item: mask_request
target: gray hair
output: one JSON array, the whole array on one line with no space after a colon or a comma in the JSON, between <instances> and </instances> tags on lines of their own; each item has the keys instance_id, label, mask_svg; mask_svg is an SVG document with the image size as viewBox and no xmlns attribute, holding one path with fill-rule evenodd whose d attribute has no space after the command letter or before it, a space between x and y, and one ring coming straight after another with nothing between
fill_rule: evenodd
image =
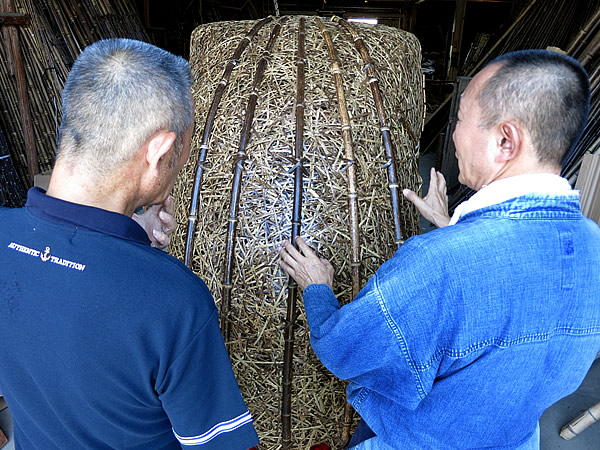
<instances>
[{"instance_id":1,"label":"gray hair","mask_svg":"<svg viewBox=\"0 0 600 450\"><path fill-rule=\"evenodd\" d=\"M191 74L188 62L184 59L145 42L126 39L108 39L96 42L84 49L75 62L69 74L62 95L62 121L58 137L59 157L75 161L85 159L94 164L94 170L101 174L105 174L132 157L150 136L159 130L174 131L177 136L170 165L177 161L183 149L183 135L193 122L193 102L191 98Z\"/></svg>"},{"instance_id":2,"label":"gray hair","mask_svg":"<svg viewBox=\"0 0 600 450\"><path fill-rule=\"evenodd\" d=\"M482 109L481 126L488 129L506 120L514 120L529 131L539 161L560 167L563 157L577 141L585 125L589 111L590 97L590 89L588 77L584 69L575 59L553 51L543 50L525 50L506 54L491 61L488 65L499 64L499 69L487 81L480 91L478 97L479 104Z\"/></svg>"}]
</instances>

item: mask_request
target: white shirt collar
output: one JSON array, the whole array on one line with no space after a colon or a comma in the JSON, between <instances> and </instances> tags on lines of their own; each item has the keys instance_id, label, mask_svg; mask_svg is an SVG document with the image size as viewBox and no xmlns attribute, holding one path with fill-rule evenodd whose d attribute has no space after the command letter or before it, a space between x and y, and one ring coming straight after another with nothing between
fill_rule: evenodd
<instances>
[{"instance_id":1,"label":"white shirt collar","mask_svg":"<svg viewBox=\"0 0 600 450\"><path fill-rule=\"evenodd\" d=\"M525 195L534 193L548 195L567 195L573 192L572 188L567 180L557 175L548 173L535 173L515 176L501 179L484 186L468 200L462 203L457 206L451 219L449 225L456 224L460 217L470 212L489 206L501 203L510 199Z\"/></svg>"}]
</instances>

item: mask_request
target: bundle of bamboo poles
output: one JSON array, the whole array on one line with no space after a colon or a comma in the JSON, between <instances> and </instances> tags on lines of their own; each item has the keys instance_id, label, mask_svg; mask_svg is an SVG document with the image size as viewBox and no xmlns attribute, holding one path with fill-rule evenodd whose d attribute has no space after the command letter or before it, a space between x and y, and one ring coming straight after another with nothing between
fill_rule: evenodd
<instances>
[{"instance_id":1,"label":"bundle of bamboo poles","mask_svg":"<svg viewBox=\"0 0 600 450\"><path fill-rule=\"evenodd\" d=\"M77 56L88 44L104 38L125 37L147 41L147 35L130 0L2 0L14 2L14 11L30 16L31 25L16 27L22 56L32 120L32 131L40 171L50 170L54 161L56 134L61 115L61 92L69 70ZM31 183L26 157L24 132L22 123L12 54L8 47L7 27L2 27L3 43L0 47L0 81L3 91L0 101L0 126L5 132L14 165L22 185L27 188Z\"/></svg>"},{"instance_id":2,"label":"bundle of bamboo poles","mask_svg":"<svg viewBox=\"0 0 600 450\"><path fill-rule=\"evenodd\" d=\"M591 95L590 114L584 130L576 146L570 150L563 162L562 175L569 179L573 186L577 182L580 169L585 155L590 154L596 155L600 154L600 4L595 12L589 16L589 19L572 40L566 49L568 54L579 60L589 73L591 88Z\"/></svg>"},{"instance_id":3,"label":"bundle of bamboo poles","mask_svg":"<svg viewBox=\"0 0 600 450\"><path fill-rule=\"evenodd\" d=\"M22 206L25 198L25 193L18 179L8 150L8 146L3 133L0 129L0 207L17 207Z\"/></svg>"},{"instance_id":4,"label":"bundle of bamboo poles","mask_svg":"<svg viewBox=\"0 0 600 450\"><path fill-rule=\"evenodd\" d=\"M499 38L492 40L488 43L484 52L476 61L466 61L461 72L465 76L473 76L485 64L496 57L514 50L544 48L551 46L566 49L574 35L588 20L600 5L600 0L574 0L568 3L561 0L531 0L529 4L525 6L513 23L509 26Z\"/></svg>"},{"instance_id":5,"label":"bundle of bamboo poles","mask_svg":"<svg viewBox=\"0 0 600 450\"><path fill-rule=\"evenodd\" d=\"M278 251L283 241L301 235L321 254L329 258L337 269L335 292L343 304L350 301L382 262L390 258L404 239L418 232L419 216L400 194L402 187L418 190L421 182L417 168L418 144L424 112L423 84L420 69L420 46L414 35L386 26L351 25L339 18L331 21L314 17L270 17L259 21L223 22L199 26L192 35L190 60L195 81L192 89L196 106L196 126L190 159L179 176L174 192L178 229L172 237L171 253L185 261L209 286L220 309L222 328L235 372L264 448L305 448L322 440L337 448L347 440L352 415L345 407L344 382L335 378L320 364L309 345L309 332L297 287L278 267Z\"/></svg>"},{"instance_id":6,"label":"bundle of bamboo poles","mask_svg":"<svg viewBox=\"0 0 600 450\"><path fill-rule=\"evenodd\" d=\"M553 47L561 49L582 62L590 76L592 87L592 97L590 117L577 146L571 150L564 160L562 173L574 187L583 156L587 152L595 153L600 145L600 132L598 126L600 115L600 105L598 101L598 84L600 74L598 54L600 39L597 35L600 27L600 0L575 0L571 2L564 2L560 0L533 0L523 9L515 21L500 38L490 43L481 57L476 61L465 61L463 73L472 78L487 62L500 55L515 50ZM461 187L449 181L448 190L456 189L456 194L449 199L449 207L452 211L457 205L471 196L475 192L465 187ZM451 103L449 98L434 114L426 124L425 132L429 136L423 140L430 141L435 122L439 122L441 116L448 117Z\"/></svg>"}]
</instances>

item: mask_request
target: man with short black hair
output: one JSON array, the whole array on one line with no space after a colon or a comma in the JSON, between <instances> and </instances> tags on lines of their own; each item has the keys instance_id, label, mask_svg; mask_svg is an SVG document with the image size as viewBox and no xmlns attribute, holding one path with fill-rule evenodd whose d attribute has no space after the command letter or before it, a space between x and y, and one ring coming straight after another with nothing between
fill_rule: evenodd
<instances>
[{"instance_id":1,"label":"man with short black hair","mask_svg":"<svg viewBox=\"0 0 600 450\"><path fill-rule=\"evenodd\" d=\"M351 303L341 308L333 293L333 267L298 238L299 250L287 241L281 250L281 265L303 288L312 346L322 363L338 377L349 380L348 399L363 419L349 446L359 449L416 448L514 448L523 450L539 448L539 418L546 408L579 387L600 347L600 228L581 214L578 194L560 174L560 161L579 136L587 118L589 106L589 83L584 70L575 60L551 51L514 52L496 59L475 76L462 95L454 139L462 183L479 192L459 206L450 220L444 177L433 169L429 194L423 200L407 189L403 194L440 229L408 239L389 261L383 264Z\"/></svg>"},{"instance_id":2,"label":"man with short black hair","mask_svg":"<svg viewBox=\"0 0 600 450\"><path fill-rule=\"evenodd\" d=\"M189 156L194 111L191 95L191 74L187 61L146 43L121 38L96 42L84 50L73 65L63 92L63 118L59 134L58 155L47 192L34 188L30 190L24 209L0 209L2 232L0 239L0 321L3 325L0 352L0 387L13 414L16 448L178 448L191 445L204 449L246 449L259 443L251 417L241 397L221 335L216 308L207 286L178 260L152 247L146 233L131 217L140 206L166 203L178 173Z\"/></svg>"}]
</instances>

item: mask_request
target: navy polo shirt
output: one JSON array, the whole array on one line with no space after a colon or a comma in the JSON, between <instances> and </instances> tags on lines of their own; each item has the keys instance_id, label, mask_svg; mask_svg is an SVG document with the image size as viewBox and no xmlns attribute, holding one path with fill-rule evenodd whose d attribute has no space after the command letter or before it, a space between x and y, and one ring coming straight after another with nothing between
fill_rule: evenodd
<instances>
[{"instance_id":1,"label":"navy polo shirt","mask_svg":"<svg viewBox=\"0 0 600 450\"><path fill-rule=\"evenodd\" d=\"M46 195L34 187L29 192L26 207L19 209L0 208L0 268L0 316L3 344L0 348L0 390L5 396L13 416L16 448L177 448L181 445L192 445L202 449L246 449L258 443L250 415L241 397L221 335L214 301L205 284L178 260L152 247L143 229L129 217L100 209L66 202Z\"/></svg>"}]
</instances>

